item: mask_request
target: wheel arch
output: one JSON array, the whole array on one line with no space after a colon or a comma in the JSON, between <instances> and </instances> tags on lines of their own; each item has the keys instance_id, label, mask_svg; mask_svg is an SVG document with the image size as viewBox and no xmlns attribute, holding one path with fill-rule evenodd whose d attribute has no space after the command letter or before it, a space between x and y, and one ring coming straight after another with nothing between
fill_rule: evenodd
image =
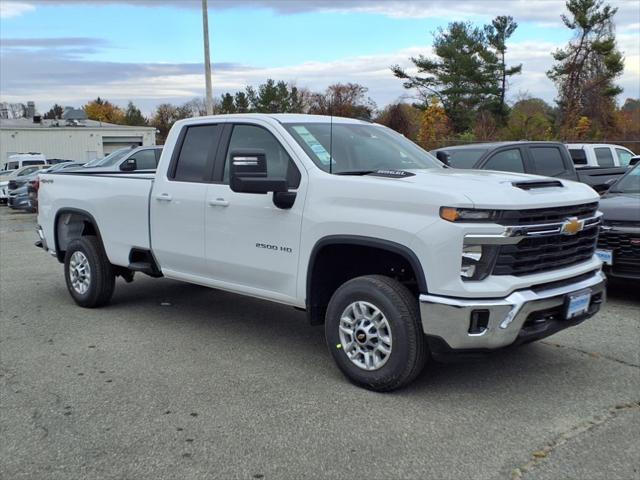
<instances>
[{"instance_id":1,"label":"wheel arch","mask_svg":"<svg viewBox=\"0 0 640 480\"><path fill-rule=\"evenodd\" d=\"M362 247L373 252L378 251L403 260L410 267L418 289L420 293L428 293L426 278L421 264L415 252L406 246L389 240L366 236L350 235L334 235L321 238L316 242L310 253L306 279L306 297L305 301L308 315L311 324L323 324L328 292L326 291L318 297L314 283L315 278L318 273L318 261L327 249L333 247ZM336 290L331 285L330 289Z\"/></svg>"},{"instance_id":2,"label":"wheel arch","mask_svg":"<svg viewBox=\"0 0 640 480\"><path fill-rule=\"evenodd\" d=\"M102 246L104 246L98 224L92 214L85 210L74 208L64 208L56 212L54 223L54 237L56 256L60 263L64 263L64 253L69 242L76 238L88 235L95 235ZM64 226L73 225L62 232L60 230L60 223L65 215L69 215L68 220Z\"/></svg>"}]
</instances>

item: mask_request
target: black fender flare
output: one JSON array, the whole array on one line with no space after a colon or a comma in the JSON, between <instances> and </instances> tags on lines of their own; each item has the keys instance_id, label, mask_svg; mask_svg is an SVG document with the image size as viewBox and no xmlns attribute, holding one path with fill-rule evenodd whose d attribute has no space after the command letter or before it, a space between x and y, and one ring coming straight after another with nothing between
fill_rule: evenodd
<instances>
[{"instance_id":1,"label":"black fender flare","mask_svg":"<svg viewBox=\"0 0 640 480\"><path fill-rule=\"evenodd\" d=\"M329 245L345 244L348 245L359 245L368 247L372 247L391 252L399 255L405 259L414 271L419 289L421 293L428 293L426 278L421 264L416 254L411 249L404 245L391 241L372 237L352 235L332 235L324 237L317 241L312 250L309 259L306 283L306 300L308 304L311 295L312 275L314 268L318 253L325 247Z\"/></svg>"},{"instance_id":2,"label":"black fender flare","mask_svg":"<svg viewBox=\"0 0 640 480\"><path fill-rule=\"evenodd\" d=\"M67 214L75 214L84 217L92 225L101 244L104 245L100 231L97 222L91 213L81 209L65 207L57 211L54 222L54 244L56 251L56 255L59 262L63 263L64 259L61 255L59 248L58 233L58 223L61 216Z\"/></svg>"}]
</instances>

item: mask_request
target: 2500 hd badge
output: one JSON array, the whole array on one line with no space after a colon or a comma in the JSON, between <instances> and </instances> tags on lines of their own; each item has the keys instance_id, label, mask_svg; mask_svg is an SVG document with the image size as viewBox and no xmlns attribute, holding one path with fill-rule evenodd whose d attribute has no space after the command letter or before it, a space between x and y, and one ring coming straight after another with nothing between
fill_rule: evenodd
<instances>
[{"instance_id":1,"label":"2500 hd badge","mask_svg":"<svg viewBox=\"0 0 640 480\"><path fill-rule=\"evenodd\" d=\"M275 251L279 251L287 253L292 253L292 249L290 247L280 246L268 244L260 243L256 243L256 248L260 248Z\"/></svg>"}]
</instances>

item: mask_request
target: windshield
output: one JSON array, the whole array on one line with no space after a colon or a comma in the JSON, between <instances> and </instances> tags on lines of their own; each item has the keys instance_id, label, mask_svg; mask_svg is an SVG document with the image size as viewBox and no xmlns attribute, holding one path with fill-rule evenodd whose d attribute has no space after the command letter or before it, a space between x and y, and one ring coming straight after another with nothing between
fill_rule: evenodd
<instances>
[{"instance_id":1,"label":"windshield","mask_svg":"<svg viewBox=\"0 0 640 480\"><path fill-rule=\"evenodd\" d=\"M456 168L470 169L474 167L483 154L487 152L489 148L463 148L459 149L443 150L449 156L448 161L449 166Z\"/></svg>"},{"instance_id":2,"label":"windshield","mask_svg":"<svg viewBox=\"0 0 640 480\"><path fill-rule=\"evenodd\" d=\"M112 166L120 160L127 154L133 150L129 148L124 148L115 151L105 157L101 159L96 159L89 162L84 165L84 167L101 167Z\"/></svg>"},{"instance_id":3,"label":"windshield","mask_svg":"<svg viewBox=\"0 0 640 480\"><path fill-rule=\"evenodd\" d=\"M624 193L640 193L640 164L620 179L610 190L611 192Z\"/></svg>"},{"instance_id":4,"label":"windshield","mask_svg":"<svg viewBox=\"0 0 640 480\"><path fill-rule=\"evenodd\" d=\"M332 173L365 172L379 170L396 170L441 168L442 164L431 155L398 133L381 126L363 124L327 123L294 123L283 125L319 168Z\"/></svg>"}]
</instances>

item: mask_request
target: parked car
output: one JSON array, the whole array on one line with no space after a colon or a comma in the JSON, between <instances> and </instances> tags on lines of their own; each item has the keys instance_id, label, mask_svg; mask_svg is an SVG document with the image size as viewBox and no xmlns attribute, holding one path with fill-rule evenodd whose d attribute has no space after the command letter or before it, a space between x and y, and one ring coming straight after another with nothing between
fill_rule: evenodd
<instances>
[{"instance_id":1,"label":"parked car","mask_svg":"<svg viewBox=\"0 0 640 480\"><path fill-rule=\"evenodd\" d=\"M450 167L475 169L505 171L519 173L527 173L581 182L590 186L600 193L607 190L611 184L626 172L625 167L603 168L599 167L576 169L564 144L557 142L536 142L520 141L514 142L483 143L460 146L444 147L431 152Z\"/></svg>"},{"instance_id":2,"label":"parked car","mask_svg":"<svg viewBox=\"0 0 640 480\"><path fill-rule=\"evenodd\" d=\"M33 197L29 193L29 185L25 185L21 187L10 192L8 201L8 205L11 209L18 210L22 210L33 213L36 209Z\"/></svg>"},{"instance_id":3,"label":"parked car","mask_svg":"<svg viewBox=\"0 0 640 480\"><path fill-rule=\"evenodd\" d=\"M337 365L353 383L375 390L390 391L413 381L429 357L454 352L485 351L533 341L580 323L597 313L605 299L601 261L594 255L599 222L598 195L586 185L514 173L449 169L428 153L387 127L353 119L312 115L239 114L188 119L176 122L170 131L156 172L107 175L53 173L40 176L39 245L63 263L65 280L71 296L80 307L98 307L111 301L117 275L131 282L135 272L171 278L269 300L306 310L311 324L325 324L326 342Z\"/></svg>"},{"instance_id":4,"label":"parked car","mask_svg":"<svg viewBox=\"0 0 640 480\"><path fill-rule=\"evenodd\" d=\"M27 182L27 194L29 201L25 203L26 209L33 212L37 211L38 205L38 194L40 181L38 176L44 173L53 173L67 170L72 171L78 169L85 164L80 162L65 161L65 162L56 164L48 168L40 170L37 174L37 176L34 180Z\"/></svg>"},{"instance_id":5,"label":"parked car","mask_svg":"<svg viewBox=\"0 0 640 480\"><path fill-rule=\"evenodd\" d=\"M567 147L575 165L579 169L586 167L626 167L630 165L632 159L635 155L632 151L625 147L619 145L607 144L591 144L569 143Z\"/></svg>"},{"instance_id":6,"label":"parked car","mask_svg":"<svg viewBox=\"0 0 640 480\"><path fill-rule=\"evenodd\" d=\"M7 161L3 163L3 169L12 170L20 169L25 166L36 165L43 165L47 163L45 155L38 153L21 153L17 154L14 154L8 157Z\"/></svg>"},{"instance_id":7,"label":"parked car","mask_svg":"<svg viewBox=\"0 0 640 480\"><path fill-rule=\"evenodd\" d=\"M114 151L109 155L101 159L89 162L84 165L85 168L91 168L91 172L106 171L135 171L142 170L155 171L162 151L162 146L153 146L151 147L145 147L125 148Z\"/></svg>"},{"instance_id":8,"label":"parked car","mask_svg":"<svg viewBox=\"0 0 640 480\"><path fill-rule=\"evenodd\" d=\"M7 203L9 194L9 183L16 179L21 180L25 177L35 172L47 167L47 165L38 164L40 165L31 165L19 168L11 171L11 173L5 175L0 178L0 203L5 204Z\"/></svg>"},{"instance_id":9,"label":"parked car","mask_svg":"<svg viewBox=\"0 0 640 480\"><path fill-rule=\"evenodd\" d=\"M636 166L615 183L601 199L599 208L604 215L599 237L597 253L605 265L605 272L612 277L616 277L640 279L640 164Z\"/></svg>"}]
</instances>

